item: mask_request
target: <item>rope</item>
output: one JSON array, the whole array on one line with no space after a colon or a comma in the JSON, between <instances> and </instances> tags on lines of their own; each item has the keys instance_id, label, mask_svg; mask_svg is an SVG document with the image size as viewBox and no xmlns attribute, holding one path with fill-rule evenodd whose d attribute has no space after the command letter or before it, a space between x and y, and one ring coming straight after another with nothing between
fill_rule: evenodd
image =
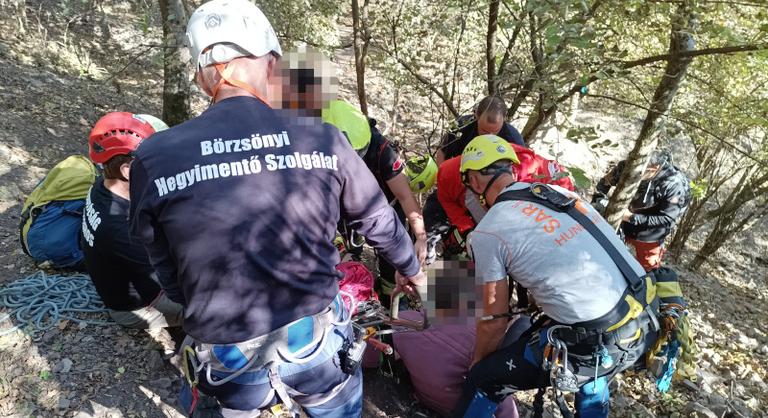
<instances>
[{"instance_id":1,"label":"rope","mask_svg":"<svg viewBox=\"0 0 768 418\"><path fill-rule=\"evenodd\" d=\"M0 323L11 320L16 325L9 329L0 330L0 336L5 335L32 325L36 332L47 330L59 324L60 320L67 320L94 325L110 325L115 323L108 321L85 320L76 317L75 314L107 312L89 276L83 274L67 276L56 274L48 275L41 271L22 279L15 281L0 289L0 306L10 311L0 317Z\"/></svg>"}]
</instances>

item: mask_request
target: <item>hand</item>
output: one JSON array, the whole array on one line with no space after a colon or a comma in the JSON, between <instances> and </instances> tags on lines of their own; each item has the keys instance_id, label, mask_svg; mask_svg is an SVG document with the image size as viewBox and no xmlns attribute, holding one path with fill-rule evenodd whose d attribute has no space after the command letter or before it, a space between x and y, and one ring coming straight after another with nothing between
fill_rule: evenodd
<instances>
[{"instance_id":1,"label":"hand","mask_svg":"<svg viewBox=\"0 0 768 418\"><path fill-rule=\"evenodd\" d=\"M414 242L415 253L419 261L419 263L423 265L427 255L427 240L426 233L420 237L416 239L415 244Z\"/></svg>"},{"instance_id":2,"label":"hand","mask_svg":"<svg viewBox=\"0 0 768 418\"><path fill-rule=\"evenodd\" d=\"M393 299L395 295L401 292L411 295L419 295L417 288L422 286L426 286L427 282L427 276L422 269L414 276L406 277L397 272L395 277L396 281L396 286L392 293Z\"/></svg>"},{"instance_id":3,"label":"hand","mask_svg":"<svg viewBox=\"0 0 768 418\"><path fill-rule=\"evenodd\" d=\"M630 219L633 214L632 212L627 209L626 208L622 216L622 221L626 222L630 222Z\"/></svg>"}]
</instances>

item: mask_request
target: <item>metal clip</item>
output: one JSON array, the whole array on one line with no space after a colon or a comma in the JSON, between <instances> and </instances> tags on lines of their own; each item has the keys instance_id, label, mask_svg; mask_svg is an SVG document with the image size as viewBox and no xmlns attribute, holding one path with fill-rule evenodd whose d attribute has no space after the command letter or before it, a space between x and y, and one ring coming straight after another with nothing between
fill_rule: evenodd
<instances>
[{"instance_id":1,"label":"metal clip","mask_svg":"<svg viewBox=\"0 0 768 418\"><path fill-rule=\"evenodd\" d=\"M561 364L553 369L554 373L554 380L553 385L562 392L578 392L578 381L575 375L568 369L568 351L567 347L564 343L560 342L561 344L563 359Z\"/></svg>"}]
</instances>

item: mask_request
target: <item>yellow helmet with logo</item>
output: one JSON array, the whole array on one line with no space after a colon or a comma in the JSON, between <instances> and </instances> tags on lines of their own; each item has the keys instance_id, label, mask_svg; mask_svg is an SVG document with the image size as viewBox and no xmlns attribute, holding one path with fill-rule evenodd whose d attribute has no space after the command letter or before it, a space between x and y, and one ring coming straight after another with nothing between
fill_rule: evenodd
<instances>
[{"instance_id":1,"label":"yellow helmet with logo","mask_svg":"<svg viewBox=\"0 0 768 418\"><path fill-rule=\"evenodd\" d=\"M430 155L425 155L421 156L416 156L411 158L406 161L405 173L409 180L410 189L415 193L423 193L431 189L435 182L438 170L438 166L434 160Z\"/></svg>"},{"instance_id":2,"label":"yellow helmet with logo","mask_svg":"<svg viewBox=\"0 0 768 418\"><path fill-rule=\"evenodd\" d=\"M474 170L478 171L488 167L498 161L507 160L519 165L519 160L511 145L507 141L500 137L492 134L477 136L469 142L462 153L460 172L464 173L469 170Z\"/></svg>"},{"instance_id":3,"label":"yellow helmet with logo","mask_svg":"<svg viewBox=\"0 0 768 418\"><path fill-rule=\"evenodd\" d=\"M364 155L371 141L371 132L367 117L358 109L351 104L343 100L332 100L328 104L322 111L322 120L327 123L334 125L345 135L352 146L361 156Z\"/></svg>"}]
</instances>

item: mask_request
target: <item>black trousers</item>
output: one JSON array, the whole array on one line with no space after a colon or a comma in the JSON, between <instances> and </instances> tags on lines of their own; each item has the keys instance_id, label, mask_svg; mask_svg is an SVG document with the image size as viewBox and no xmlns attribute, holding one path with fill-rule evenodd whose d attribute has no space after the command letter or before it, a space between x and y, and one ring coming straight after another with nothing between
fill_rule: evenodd
<instances>
[{"instance_id":1,"label":"black trousers","mask_svg":"<svg viewBox=\"0 0 768 418\"><path fill-rule=\"evenodd\" d=\"M492 353L477 363L470 369L463 387L461 396L454 410L453 417L463 417L477 390L482 391L491 402L500 403L510 394L518 391L550 387L549 371L542 368L543 352L547 343L546 334L548 327L532 332L526 332L511 345L505 346ZM600 366L595 374L596 362L594 355L596 347L583 345L569 348L569 368L576 376L580 386L594 381L595 376L611 376L633 366L655 342L658 334L650 328L650 321L642 325L643 333L639 339L625 347L614 344L605 346L614 361L610 368ZM584 395L581 391L577 396L577 410L580 408Z\"/></svg>"}]
</instances>

